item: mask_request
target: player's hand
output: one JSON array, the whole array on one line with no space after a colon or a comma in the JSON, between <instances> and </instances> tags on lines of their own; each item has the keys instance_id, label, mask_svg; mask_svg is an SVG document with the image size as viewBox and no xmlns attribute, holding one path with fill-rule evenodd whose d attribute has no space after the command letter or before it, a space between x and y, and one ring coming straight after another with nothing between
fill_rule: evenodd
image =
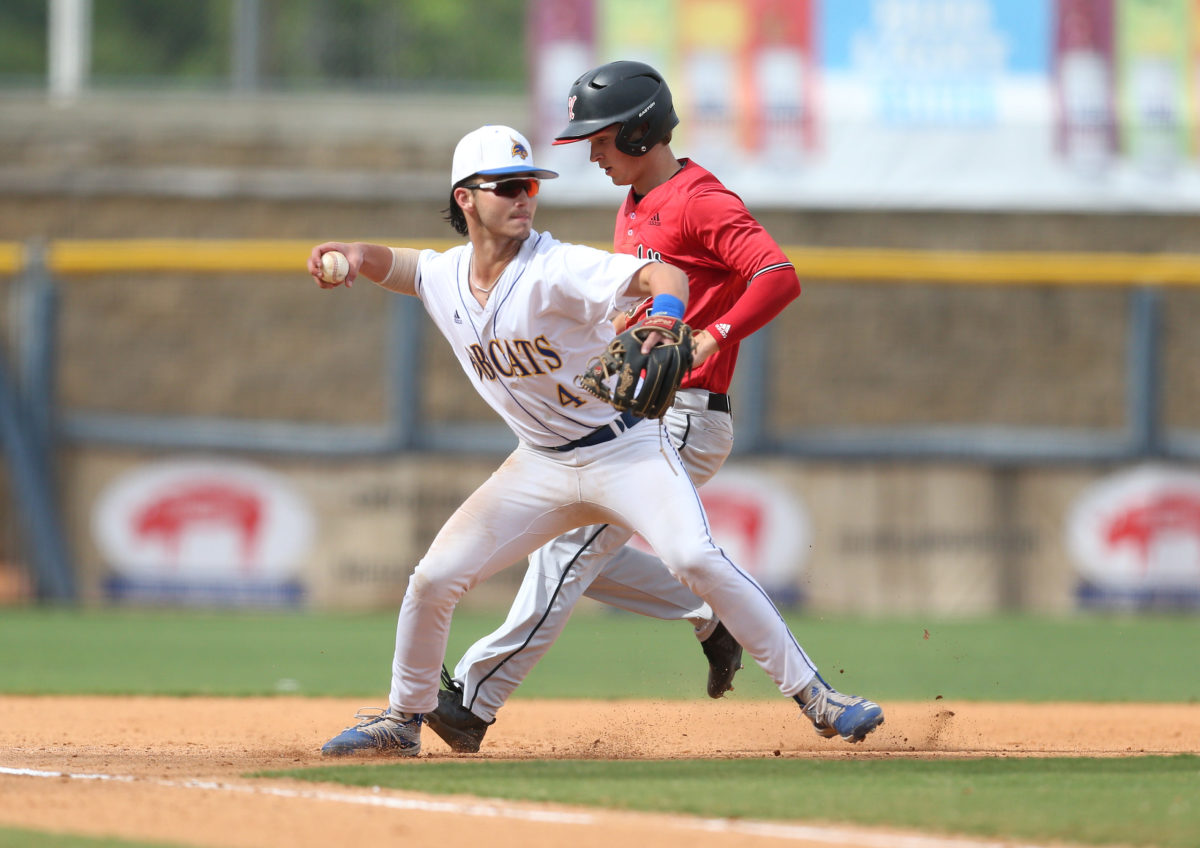
<instances>
[{"instance_id":1,"label":"player's hand","mask_svg":"<svg viewBox=\"0 0 1200 848\"><path fill-rule=\"evenodd\" d=\"M718 345L714 337L706 330L701 330L693 334L693 359L692 368L697 367L709 357L718 351Z\"/></svg>"},{"instance_id":2,"label":"player's hand","mask_svg":"<svg viewBox=\"0 0 1200 848\"><path fill-rule=\"evenodd\" d=\"M653 331L647 335L641 347L641 352L645 354L649 353L653 348L667 341L673 341L670 337L659 332Z\"/></svg>"},{"instance_id":3,"label":"player's hand","mask_svg":"<svg viewBox=\"0 0 1200 848\"><path fill-rule=\"evenodd\" d=\"M330 289L343 285L351 287L360 270L364 260L363 250L360 245L335 242L325 242L314 247L307 261L307 269L319 286L324 289ZM331 282L323 279L322 256L329 251L337 251L346 256L349 267L344 281L338 282Z\"/></svg>"}]
</instances>

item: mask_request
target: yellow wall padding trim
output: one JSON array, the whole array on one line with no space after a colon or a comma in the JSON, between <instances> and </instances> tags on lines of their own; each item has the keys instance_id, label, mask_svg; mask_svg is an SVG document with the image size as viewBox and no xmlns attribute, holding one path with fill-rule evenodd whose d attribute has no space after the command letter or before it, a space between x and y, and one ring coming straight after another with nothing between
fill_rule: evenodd
<instances>
[{"instance_id":1,"label":"yellow wall padding trim","mask_svg":"<svg viewBox=\"0 0 1200 848\"><path fill-rule=\"evenodd\" d=\"M803 281L918 282L961 285L982 284L1125 285L1200 285L1200 254L1135 254L1129 253L960 251L900 249L784 247ZM60 240L47 243L45 255L47 269L56 276L159 272L204 273L303 273L307 256L315 242L295 240L232 240L144 239L140 240ZM0 273L16 273L29 265L21 243L0 242ZM428 248L443 251L460 242L452 240L398 240L381 238L368 240L399 247Z\"/></svg>"},{"instance_id":2,"label":"yellow wall padding trim","mask_svg":"<svg viewBox=\"0 0 1200 848\"><path fill-rule=\"evenodd\" d=\"M1018 283L1104 285L1200 285L1200 255L1182 254L980 252L897 249L846 249L786 248L802 279L872 280L877 281L913 281L970 284Z\"/></svg>"},{"instance_id":3,"label":"yellow wall padding trim","mask_svg":"<svg viewBox=\"0 0 1200 848\"><path fill-rule=\"evenodd\" d=\"M0 275L13 275L24 267L24 248L22 244L14 242L0 242Z\"/></svg>"},{"instance_id":4,"label":"yellow wall padding trim","mask_svg":"<svg viewBox=\"0 0 1200 848\"><path fill-rule=\"evenodd\" d=\"M79 240L50 242L47 249L46 264L51 273L62 275L101 273L185 272L248 273L304 273L306 260L316 241L280 240L186 240L148 239L123 241ZM407 244L390 240L380 240L396 246L430 247L443 250L456 243L451 241Z\"/></svg>"}]
</instances>

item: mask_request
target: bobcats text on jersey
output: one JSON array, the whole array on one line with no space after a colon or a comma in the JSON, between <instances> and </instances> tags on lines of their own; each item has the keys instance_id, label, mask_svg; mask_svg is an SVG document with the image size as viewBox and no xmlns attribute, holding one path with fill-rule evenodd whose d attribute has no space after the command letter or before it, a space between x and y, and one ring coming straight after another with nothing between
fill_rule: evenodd
<instances>
[{"instance_id":1,"label":"bobcats text on jersey","mask_svg":"<svg viewBox=\"0 0 1200 848\"><path fill-rule=\"evenodd\" d=\"M493 339L484 346L477 343L469 346L469 356L479 379L494 380L500 377L524 377L552 372L562 367L562 359L543 334L534 339Z\"/></svg>"}]
</instances>

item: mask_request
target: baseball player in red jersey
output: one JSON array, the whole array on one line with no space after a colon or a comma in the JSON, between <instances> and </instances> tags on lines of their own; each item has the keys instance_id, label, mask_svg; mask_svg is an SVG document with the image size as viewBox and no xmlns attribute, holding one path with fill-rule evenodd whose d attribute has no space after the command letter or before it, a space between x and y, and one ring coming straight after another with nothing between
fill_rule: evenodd
<instances>
[{"instance_id":1,"label":"baseball player in red jersey","mask_svg":"<svg viewBox=\"0 0 1200 848\"><path fill-rule=\"evenodd\" d=\"M591 158L614 183L631 189L615 220L614 245L616 252L676 265L689 275L689 300L684 319L695 331L695 363L664 420L696 486L711 478L727 458L734 442L728 390L735 368L740 341L770 321L800 294L800 282L785 254L739 199L702 166L676 157L669 145L671 131L678 123L667 84L653 68L638 62L614 62L589 71L575 82L568 97L568 124L554 143L588 142ZM598 525L569 532L533 553L523 584L503 625L468 649L451 675L444 672L438 707L426 722L457 752L476 752L499 708L558 637L580 595L644 615L691 622L709 663L708 694L716 699L730 689L743 652L709 606L673 578L658 558L626 545L632 532L613 525ZM649 302L617 318L618 329L645 316ZM818 733L832 737L839 732L816 720ZM866 733L845 736L855 742Z\"/></svg>"}]
</instances>

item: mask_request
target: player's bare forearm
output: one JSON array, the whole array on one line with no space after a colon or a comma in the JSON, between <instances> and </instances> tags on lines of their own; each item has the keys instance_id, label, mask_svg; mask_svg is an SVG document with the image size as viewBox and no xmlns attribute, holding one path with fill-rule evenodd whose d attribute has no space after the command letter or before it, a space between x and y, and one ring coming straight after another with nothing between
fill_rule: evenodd
<instances>
[{"instance_id":1,"label":"player's bare forearm","mask_svg":"<svg viewBox=\"0 0 1200 848\"><path fill-rule=\"evenodd\" d=\"M685 273L674 266L660 262L650 262L643 266L633 275L627 293L642 297L666 294L676 297L686 306L689 293L689 282Z\"/></svg>"},{"instance_id":2,"label":"player's bare forearm","mask_svg":"<svg viewBox=\"0 0 1200 848\"><path fill-rule=\"evenodd\" d=\"M343 283L349 287L360 274L377 283L385 278L392 267L392 252L387 246L360 242L353 243L325 242L314 247L308 260L308 270L322 288L333 288ZM322 279L322 255L335 250L345 255L350 265L344 281L332 282Z\"/></svg>"}]
</instances>

